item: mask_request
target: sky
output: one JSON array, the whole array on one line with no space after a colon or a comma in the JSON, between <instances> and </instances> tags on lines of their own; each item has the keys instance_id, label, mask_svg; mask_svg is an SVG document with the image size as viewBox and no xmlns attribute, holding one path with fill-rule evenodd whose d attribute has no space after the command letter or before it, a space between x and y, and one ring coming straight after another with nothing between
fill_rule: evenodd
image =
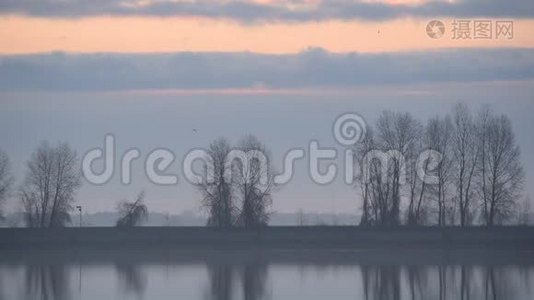
<instances>
[{"instance_id":1,"label":"sky","mask_svg":"<svg viewBox=\"0 0 534 300\"><path fill-rule=\"evenodd\" d=\"M24 176L25 162L43 139L53 143L66 140L81 156L91 149L103 146L104 136L109 133L115 135L118 153L133 147L140 149L142 157L133 167L134 176L130 185L121 184L117 175L106 185L95 186L85 181L76 198L88 213L113 210L118 200L131 198L141 190L146 190L148 209L163 212L199 211L199 196L180 174L181 158L191 149L205 147L215 138L224 136L235 142L245 134L256 134L271 150L275 167L281 169L285 152L296 147L306 147L312 139L324 146L344 150L333 138L331 130L336 117L346 112L358 112L370 124L383 109L412 112L422 123L432 116L448 113L456 102L463 101L474 110L489 103L495 111L511 116L527 174L526 193L534 194L534 142L530 131L534 109L534 2L529 0L209 0L5 0L0 4L0 146L10 157L18 185ZM279 189L274 196L273 210L283 212L302 210L313 212L358 212L360 204L357 190L338 179L326 186L314 184L307 175L305 163L301 162L292 181ZM176 186L156 186L143 175L142 160L153 150L161 147L172 150L178 158L171 167L180 177ZM428 23L438 19L443 25L443 34L436 38L430 37ZM11 199L9 210L19 209L16 199Z\"/></svg>"}]
</instances>

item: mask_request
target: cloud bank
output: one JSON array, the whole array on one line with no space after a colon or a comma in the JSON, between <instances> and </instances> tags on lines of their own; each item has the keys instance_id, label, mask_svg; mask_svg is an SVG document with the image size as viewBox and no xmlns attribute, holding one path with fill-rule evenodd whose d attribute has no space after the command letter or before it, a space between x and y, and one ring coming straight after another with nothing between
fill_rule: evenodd
<instances>
[{"instance_id":1,"label":"cloud bank","mask_svg":"<svg viewBox=\"0 0 534 300\"><path fill-rule=\"evenodd\" d=\"M310 49L299 54L271 55L248 53L192 53L184 52L169 54L70 54L60 53L6 56L0 57L0 91L107 91L165 89L223 89L263 87L276 89L338 87L369 85L447 82L469 82L503 80L525 80L534 79L534 49L506 49L453 49L425 52L412 52L369 54L348 53L344 54L333 54L320 49Z\"/></svg>"},{"instance_id":2,"label":"cloud bank","mask_svg":"<svg viewBox=\"0 0 534 300\"><path fill-rule=\"evenodd\" d=\"M398 4L394 5L379 1L327 0L308 1L304 0L285 0L263 3L247 0L190 0L186 1L174 0L1 0L0 5L0 14L18 14L51 17L77 17L101 15L136 15L159 16L195 16L232 19L241 22L305 21L314 21L342 19L383 20L405 17L422 17L426 18L441 17L455 17L528 18L534 17L534 1L530 0L458 0L454 1L438 0L428 0L418 4Z\"/></svg>"}]
</instances>

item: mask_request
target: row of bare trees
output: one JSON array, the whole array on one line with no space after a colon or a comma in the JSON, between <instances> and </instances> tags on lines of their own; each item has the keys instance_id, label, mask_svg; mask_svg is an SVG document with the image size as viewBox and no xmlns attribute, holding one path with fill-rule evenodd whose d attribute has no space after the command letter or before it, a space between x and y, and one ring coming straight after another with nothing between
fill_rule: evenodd
<instances>
[{"instance_id":1,"label":"row of bare trees","mask_svg":"<svg viewBox=\"0 0 534 300\"><path fill-rule=\"evenodd\" d=\"M249 135L242 138L238 143L237 147L232 147L229 141L223 137L211 142L207 153L213 167L213 177L211 181L203 180L195 185L202 196L202 204L208 213L208 226L225 227L237 226L256 227L267 225L270 214L269 208L272 203L272 193L274 188L272 167L269 161L262 161L263 158L268 158L268 152L264 144L259 141L255 136ZM244 156L244 160L237 159L230 161L230 167L226 164L232 150L240 150ZM228 169L231 169L232 176L225 176ZM258 157L259 152L267 157ZM267 179L262 183L262 178Z\"/></svg>"},{"instance_id":2,"label":"row of bare trees","mask_svg":"<svg viewBox=\"0 0 534 300\"><path fill-rule=\"evenodd\" d=\"M356 147L356 158L362 168L361 173L369 176L358 175L357 180L363 201L361 225L421 225L430 224L467 226L478 222L489 226L508 222L514 217L522 192L524 173L520 160L520 151L515 139L510 119L506 116L494 113L489 107L485 106L474 115L465 104L460 103L455 106L450 114L434 117L424 125L407 113L382 112L374 126L369 126L366 137ZM433 176L436 180L430 184L422 178L416 167L416 162L424 150L434 150L440 154L441 159L433 161L429 156L422 165L423 173ZM368 152L378 150L387 155L387 167L383 168L381 160L366 161Z\"/></svg>"},{"instance_id":3,"label":"row of bare trees","mask_svg":"<svg viewBox=\"0 0 534 300\"><path fill-rule=\"evenodd\" d=\"M476 113L472 113L466 105L459 103L449 114L432 118L424 125L410 114L386 111L381 114L374 125L368 127L364 140L356 145L356 161L368 170L362 170L357 180L363 201L361 224L387 226L436 224L441 226L450 225L467 226L478 222L489 226L506 223L512 219L519 208L518 201L522 195L524 173L520 160L520 153L509 118L505 115L496 114L488 107L483 107ZM219 138L210 144L207 155L211 161L213 178L196 183L196 187L202 196L202 205L208 211L208 226L225 227L237 226L254 227L268 225L274 189L273 174L267 148L255 137L251 135L242 138L234 148L226 138ZM27 226L48 228L65 226L70 220L75 194L82 184L78 159L75 151L66 144L59 144L54 147L42 142L27 163L27 171L19 192ZM117 226L135 226L147 218L148 211L143 202L143 192L133 202L123 201L116 206L120 214ZM10 171L7 155L0 151L0 204L5 201L13 181ZM441 154L438 162L429 156L422 165L423 173L435 177L435 182L429 184L415 165L424 151L430 149ZM382 160L372 159L367 161L369 152L377 150L389 156L384 169ZM233 150L239 150L244 157L233 158L228 169L228 158ZM233 176L225 176L229 168ZM519 216L520 220L529 216Z\"/></svg>"},{"instance_id":4,"label":"row of bare trees","mask_svg":"<svg viewBox=\"0 0 534 300\"><path fill-rule=\"evenodd\" d=\"M230 181L225 181L225 159L232 149L228 141L222 138L215 141L210 145L209 152L214 161L215 172L214 181L209 183L199 183L197 187L203 195L203 205L209 212L208 225L225 227L238 225L249 227L264 226L268 221L273 187L270 163L266 169L255 153L267 154L265 146L254 136L248 136L241 139L239 147L247 157L244 161L237 160L230 165L234 175ZM70 214L74 208L75 194L81 186L81 173L76 152L68 145L63 143L53 147L44 141L33 154L27 164L26 175L17 193L22 204L25 222L28 227L49 228L66 226L71 221ZM123 200L116 205L119 216L116 226L121 227L130 227L139 225L148 218L148 210L144 202L144 191L133 201ZM12 182L8 157L0 151L0 205L7 198ZM268 179L267 183L260 181L264 175Z\"/></svg>"},{"instance_id":5,"label":"row of bare trees","mask_svg":"<svg viewBox=\"0 0 534 300\"><path fill-rule=\"evenodd\" d=\"M10 170L10 163L8 157L4 152L0 151L0 220L2 216L2 205L10 195L17 195L21 203L26 226L36 228L45 228L64 227L71 221L70 214L74 210L75 194L81 186L81 174L79 162L76 152L66 143L61 143L54 147L43 141L32 155L28 162L25 176L22 183L18 189L17 193L12 193L13 177ZM140 225L148 216L148 210L143 201L145 195L142 191L132 203L125 200L118 203L117 208L119 215L117 226L122 227L130 227Z\"/></svg>"}]
</instances>

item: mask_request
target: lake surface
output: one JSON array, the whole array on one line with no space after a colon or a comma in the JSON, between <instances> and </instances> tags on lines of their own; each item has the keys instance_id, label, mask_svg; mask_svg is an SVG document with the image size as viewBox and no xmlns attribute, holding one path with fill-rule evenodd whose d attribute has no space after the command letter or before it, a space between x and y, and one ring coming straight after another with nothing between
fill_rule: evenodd
<instances>
[{"instance_id":1,"label":"lake surface","mask_svg":"<svg viewBox=\"0 0 534 300\"><path fill-rule=\"evenodd\" d=\"M0 299L228 299L435 299L534 299L534 252L494 251L469 251L361 250L195 250L145 249L130 249L56 250L52 249L10 250L0 250Z\"/></svg>"}]
</instances>

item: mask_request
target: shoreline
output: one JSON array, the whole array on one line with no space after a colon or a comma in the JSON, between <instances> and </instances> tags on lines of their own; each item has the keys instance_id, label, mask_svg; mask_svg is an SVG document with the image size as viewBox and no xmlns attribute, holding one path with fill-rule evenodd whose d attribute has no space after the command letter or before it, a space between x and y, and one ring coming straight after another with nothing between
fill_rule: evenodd
<instances>
[{"instance_id":1,"label":"shoreline","mask_svg":"<svg viewBox=\"0 0 534 300\"><path fill-rule=\"evenodd\" d=\"M54 248L69 247L129 247L133 246L154 247L164 246L180 249L244 249L252 248L293 249L351 249L374 248L457 249L513 249L534 250L534 227L520 226L482 227L369 227L344 226L282 226L251 229L239 228L191 227L136 227L128 228L106 227L59 228L53 229L23 228L0 228L0 249L36 247Z\"/></svg>"}]
</instances>

